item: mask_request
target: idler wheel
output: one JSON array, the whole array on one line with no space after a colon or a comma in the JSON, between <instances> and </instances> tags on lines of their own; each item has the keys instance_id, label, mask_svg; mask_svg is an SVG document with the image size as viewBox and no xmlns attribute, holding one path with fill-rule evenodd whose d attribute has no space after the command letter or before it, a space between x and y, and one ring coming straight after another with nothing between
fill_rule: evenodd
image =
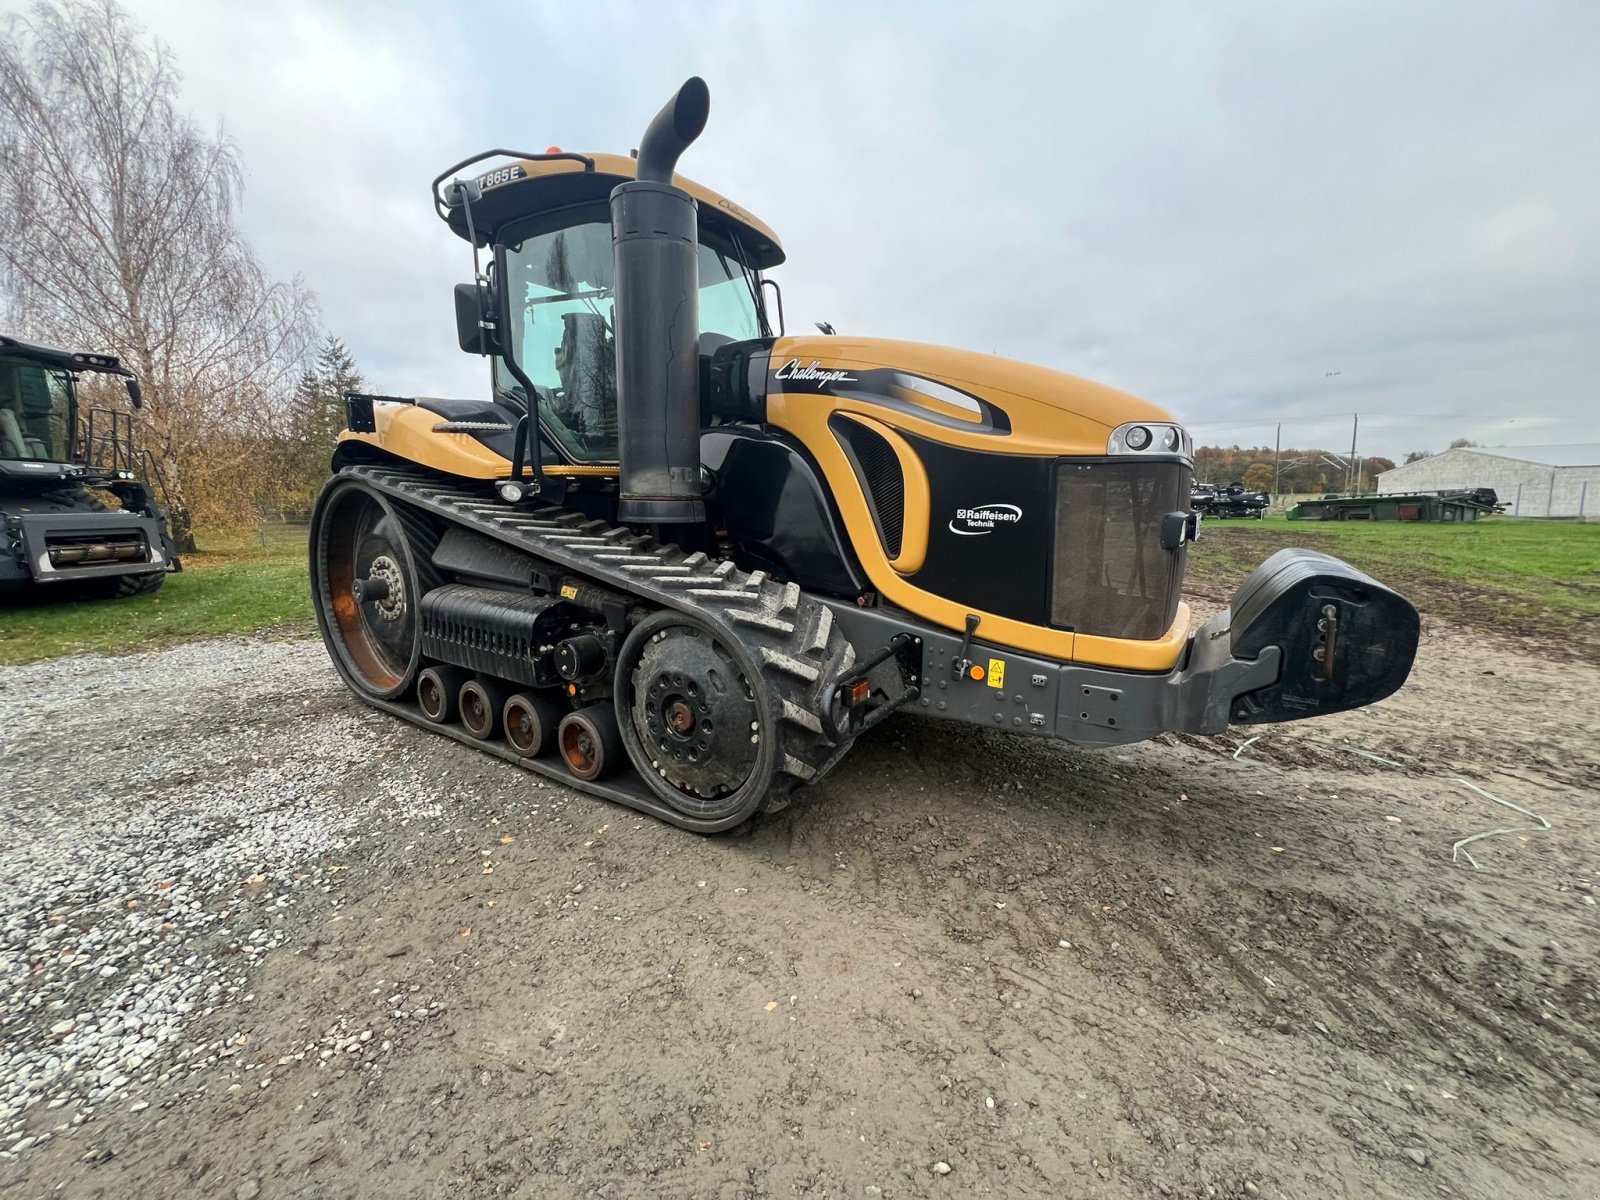
<instances>
[{"instance_id":1,"label":"idler wheel","mask_svg":"<svg viewBox=\"0 0 1600 1200\"><path fill-rule=\"evenodd\" d=\"M421 634L418 606L422 593L438 582L429 559L436 536L428 522L357 480L336 477L323 492L313 514L310 538L312 587L315 608L324 641L342 674L353 687L375 699L393 699L408 692L421 666Z\"/></svg>"}]
</instances>

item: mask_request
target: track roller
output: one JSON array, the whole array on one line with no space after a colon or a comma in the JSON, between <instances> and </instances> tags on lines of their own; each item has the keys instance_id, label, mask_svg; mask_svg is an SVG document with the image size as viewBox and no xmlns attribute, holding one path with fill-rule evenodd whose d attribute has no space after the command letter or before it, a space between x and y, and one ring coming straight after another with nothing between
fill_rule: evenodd
<instances>
[{"instance_id":1,"label":"track roller","mask_svg":"<svg viewBox=\"0 0 1600 1200\"><path fill-rule=\"evenodd\" d=\"M446 665L437 665L424 669L418 676L416 693L419 707L424 717L434 724L446 724L455 720L459 710L458 699L459 690L468 678L467 672L457 667Z\"/></svg>"},{"instance_id":2,"label":"track roller","mask_svg":"<svg viewBox=\"0 0 1600 1200\"><path fill-rule=\"evenodd\" d=\"M556 745L556 731L562 719L569 711L565 705L555 699L518 691L507 699L502 707L503 729L506 740L522 757L533 758L550 752Z\"/></svg>"},{"instance_id":3,"label":"track roller","mask_svg":"<svg viewBox=\"0 0 1600 1200\"><path fill-rule=\"evenodd\" d=\"M485 741L491 740L500 732L503 708L511 693L511 686L493 677L480 676L468 680L460 686L459 695L460 716L463 727L475 738Z\"/></svg>"},{"instance_id":4,"label":"track roller","mask_svg":"<svg viewBox=\"0 0 1600 1200\"><path fill-rule=\"evenodd\" d=\"M557 740L561 755L569 770L580 779L588 781L602 778L618 770L627 759L613 707L610 703L601 703L570 713L561 720L557 732Z\"/></svg>"}]
</instances>

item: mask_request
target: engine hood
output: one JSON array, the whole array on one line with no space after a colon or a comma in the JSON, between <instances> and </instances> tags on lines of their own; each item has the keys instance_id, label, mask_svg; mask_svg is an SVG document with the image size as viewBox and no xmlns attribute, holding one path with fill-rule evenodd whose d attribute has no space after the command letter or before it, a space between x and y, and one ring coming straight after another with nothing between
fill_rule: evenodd
<instances>
[{"instance_id":1,"label":"engine hood","mask_svg":"<svg viewBox=\"0 0 1600 1200\"><path fill-rule=\"evenodd\" d=\"M1062 372L978 352L894 340L833 336L807 336L778 338L770 350L768 393L817 393L894 408L910 418L952 428L986 432L991 452L1023 454L1105 454L1111 431L1128 422L1172 423L1172 416L1157 405L1114 388Z\"/></svg>"}]
</instances>

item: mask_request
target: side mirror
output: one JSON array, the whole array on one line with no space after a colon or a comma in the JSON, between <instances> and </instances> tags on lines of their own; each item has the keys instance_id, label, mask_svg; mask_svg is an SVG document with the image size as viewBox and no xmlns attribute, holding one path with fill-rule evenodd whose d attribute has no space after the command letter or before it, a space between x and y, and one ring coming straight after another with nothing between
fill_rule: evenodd
<instances>
[{"instance_id":1,"label":"side mirror","mask_svg":"<svg viewBox=\"0 0 1600 1200\"><path fill-rule=\"evenodd\" d=\"M142 409L142 389L138 380L130 378L125 381L128 396L133 407L137 409Z\"/></svg>"},{"instance_id":2,"label":"side mirror","mask_svg":"<svg viewBox=\"0 0 1600 1200\"><path fill-rule=\"evenodd\" d=\"M464 352L485 355L500 355L504 353L499 334L493 294L489 286L481 283L457 284L454 289L454 297L459 347Z\"/></svg>"},{"instance_id":3,"label":"side mirror","mask_svg":"<svg viewBox=\"0 0 1600 1200\"><path fill-rule=\"evenodd\" d=\"M1159 533L1160 546L1165 550L1175 551L1187 541L1195 541L1199 540L1200 522L1200 514L1195 512L1172 512L1162 518Z\"/></svg>"}]
</instances>

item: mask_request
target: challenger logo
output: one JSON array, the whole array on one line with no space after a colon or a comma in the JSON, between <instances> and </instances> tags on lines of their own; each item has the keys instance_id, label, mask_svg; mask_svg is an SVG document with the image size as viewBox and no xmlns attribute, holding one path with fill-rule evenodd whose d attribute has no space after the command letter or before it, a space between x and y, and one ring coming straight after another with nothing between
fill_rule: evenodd
<instances>
[{"instance_id":1,"label":"challenger logo","mask_svg":"<svg viewBox=\"0 0 1600 1200\"><path fill-rule=\"evenodd\" d=\"M844 370L826 370L821 368L819 361L813 360L809 366L801 367L798 359L789 359L774 373L777 380L805 382L825 386L838 382L855 382L857 378Z\"/></svg>"},{"instance_id":2,"label":"challenger logo","mask_svg":"<svg viewBox=\"0 0 1600 1200\"><path fill-rule=\"evenodd\" d=\"M1021 522L1022 509L1016 505L1000 503L970 508L960 508L948 525L951 532L965 536L977 536L990 533L999 528Z\"/></svg>"}]
</instances>

